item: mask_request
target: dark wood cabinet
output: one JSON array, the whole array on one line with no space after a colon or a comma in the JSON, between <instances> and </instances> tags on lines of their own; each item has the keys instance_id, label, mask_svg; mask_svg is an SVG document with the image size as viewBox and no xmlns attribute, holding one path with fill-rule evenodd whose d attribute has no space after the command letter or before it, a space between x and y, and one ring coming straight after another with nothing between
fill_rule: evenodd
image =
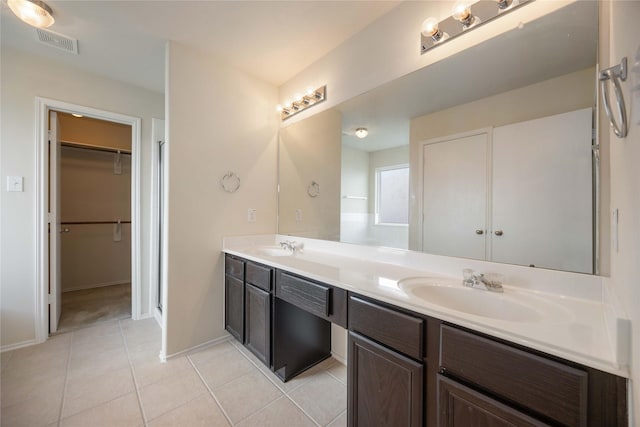
<instances>
[{"instance_id":1,"label":"dark wood cabinet","mask_svg":"<svg viewBox=\"0 0 640 427\"><path fill-rule=\"evenodd\" d=\"M245 296L244 285L244 261L227 255L225 259L225 329L240 342L244 342L244 308L245 304L244 300Z\"/></svg>"},{"instance_id":2,"label":"dark wood cabinet","mask_svg":"<svg viewBox=\"0 0 640 427\"><path fill-rule=\"evenodd\" d=\"M470 388L438 374L437 380L438 388L438 425L444 427L538 427L549 425L535 419Z\"/></svg>"},{"instance_id":3,"label":"dark wood cabinet","mask_svg":"<svg viewBox=\"0 0 640 427\"><path fill-rule=\"evenodd\" d=\"M349 332L348 395L348 425L366 427L386 426L391 427L421 427L423 418L422 409L424 372L422 364L356 333Z\"/></svg>"},{"instance_id":4,"label":"dark wood cabinet","mask_svg":"<svg viewBox=\"0 0 640 427\"><path fill-rule=\"evenodd\" d=\"M271 363L271 294L248 283L245 289L245 325L246 329L245 336L245 346L268 367Z\"/></svg>"}]
</instances>

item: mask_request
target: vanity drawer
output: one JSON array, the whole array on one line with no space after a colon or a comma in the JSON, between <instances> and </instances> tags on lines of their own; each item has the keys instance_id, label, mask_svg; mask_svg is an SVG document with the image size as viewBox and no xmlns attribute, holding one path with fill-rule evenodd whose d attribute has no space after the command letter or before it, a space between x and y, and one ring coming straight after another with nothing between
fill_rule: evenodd
<instances>
[{"instance_id":1,"label":"vanity drawer","mask_svg":"<svg viewBox=\"0 0 640 427\"><path fill-rule=\"evenodd\" d=\"M230 255L226 255L225 262L225 272L226 274L237 278L244 281L244 268L245 262Z\"/></svg>"},{"instance_id":2,"label":"vanity drawer","mask_svg":"<svg viewBox=\"0 0 640 427\"><path fill-rule=\"evenodd\" d=\"M566 426L587 426L588 373L543 357L482 337L443 324L441 328L441 344L440 363L441 373L471 383L496 396L519 405Z\"/></svg>"},{"instance_id":3,"label":"vanity drawer","mask_svg":"<svg viewBox=\"0 0 640 427\"><path fill-rule=\"evenodd\" d=\"M301 278L282 271L278 271L276 283L275 295L279 298L320 317L327 318L330 316L331 287Z\"/></svg>"},{"instance_id":4,"label":"vanity drawer","mask_svg":"<svg viewBox=\"0 0 640 427\"><path fill-rule=\"evenodd\" d=\"M266 266L258 264L251 262L247 262L246 265L246 273L245 271L246 282L264 290L270 293L271 289L271 275L272 269Z\"/></svg>"},{"instance_id":5,"label":"vanity drawer","mask_svg":"<svg viewBox=\"0 0 640 427\"><path fill-rule=\"evenodd\" d=\"M355 296L349 296L348 321L349 330L358 332L409 356L417 360L422 360L424 353L424 320L419 318L366 301Z\"/></svg>"}]
</instances>

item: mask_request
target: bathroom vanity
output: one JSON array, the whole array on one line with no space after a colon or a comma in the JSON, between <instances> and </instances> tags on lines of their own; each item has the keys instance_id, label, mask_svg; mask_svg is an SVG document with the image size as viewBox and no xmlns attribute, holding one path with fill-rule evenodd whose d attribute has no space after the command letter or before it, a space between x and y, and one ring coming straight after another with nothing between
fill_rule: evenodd
<instances>
[{"instance_id":1,"label":"bathroom vanity","mask_svg":"<svg viewBox=\"0 0 640 427\"><path fill-rule=\"evenodd\" d=\"M384 262L340 255L340 251L358 247L331 242L318 243L326 246L317 252L311 239L303 239L307 247L303 254L290 254L273 243L269 245L243 238L225 239L225 327L284 382L331 355L331 322L348 329L348 422L350 426L538 426L547 425L578 426L627 426L627 372L613 361L588 359L594 354L579 355L588 346L609 346L608 342L590 342L583 348L561 348L555 340L566 341L567 347L584 338L586 326L598 330L598 324L586 325L577 305L558 303L556 317L541 320L526 316L527 303L503 301L506 317L502 316L499 306L491 307L491 298L500 299L501 295L468 288L459 295L459 279L412 269L409 263L392 264L392 259L410 254L407 250L384 255ZM456 310L438 309L428 302L429 298L439 298L437 291L422 298L419 292L424 286L437 287L449 297ZM497 312L483 316L460 312L455 301L477 297L479 303ZM545 343L536 330L540 322L546 323L548 339ZM507 286L505 292L509 298L521 291ZM564 330L583 337L561 337ZM599 305L586 302L586 310L598 309ZM429 284L416 286L420 276ZM546 304L541 296L535 303L541 306ZM591 312L587 316L604 317L601 313ZM509 314L513 307L522 309ZM526 313L521 319L517 311Z\"/></svg>"}]
</instances>

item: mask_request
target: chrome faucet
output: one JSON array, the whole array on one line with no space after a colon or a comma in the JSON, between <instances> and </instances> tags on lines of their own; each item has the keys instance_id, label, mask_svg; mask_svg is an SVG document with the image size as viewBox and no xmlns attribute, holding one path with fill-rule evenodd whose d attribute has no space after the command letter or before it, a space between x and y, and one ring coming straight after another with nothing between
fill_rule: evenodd
<instances>
[{"instance_id":1,"label":"chrome faucet","mask_svg":"<svg viewBox=\"0 0 640 427\"><path fill-rule=\"evenodd\" d=\"M290 251L294 254L297 252L303 251L302 250L305 244L297 242L293 241L284 241L279 243L282 248Z\"/></svg>"},{"instance_id":2,"label":"chrome faucet","mask_svg":"<svg viewBox=\"0 0 640 427\"><path fill-rule=\"evenodd\" d=\"M500 293L504 292L502 284L501 275L493 274L486 275L479 273L477 273L471 269L463 269L463 285L471 288L485 290Z\"/></svg>"}]
</instances>

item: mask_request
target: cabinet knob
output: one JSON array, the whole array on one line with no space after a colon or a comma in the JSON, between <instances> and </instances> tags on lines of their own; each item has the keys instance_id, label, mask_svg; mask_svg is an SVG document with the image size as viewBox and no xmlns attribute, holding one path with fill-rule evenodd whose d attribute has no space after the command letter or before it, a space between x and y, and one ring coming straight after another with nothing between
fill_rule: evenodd
<instances>
[{"instance_id":1,"label":"cabinet knob","mask_svg":"<svg viewBox=\"0 0 640 427\"><path fill-rule=\"evenodd\" d=\"M497 236L501 236L503 235L503 231L501 230L496 230L494 234Z\"/></svg>"},{"instance_id":2,"label":"cabinet knob","mask_svg":"<svg viewBox=\"0 0 640 427\"><path fill-rule=\"evenodd\" d=\"M479 235L483 235L484 234L484 230L480 229L476 229L475 232L475 234Z\"/></svg>"}]
</instances>

